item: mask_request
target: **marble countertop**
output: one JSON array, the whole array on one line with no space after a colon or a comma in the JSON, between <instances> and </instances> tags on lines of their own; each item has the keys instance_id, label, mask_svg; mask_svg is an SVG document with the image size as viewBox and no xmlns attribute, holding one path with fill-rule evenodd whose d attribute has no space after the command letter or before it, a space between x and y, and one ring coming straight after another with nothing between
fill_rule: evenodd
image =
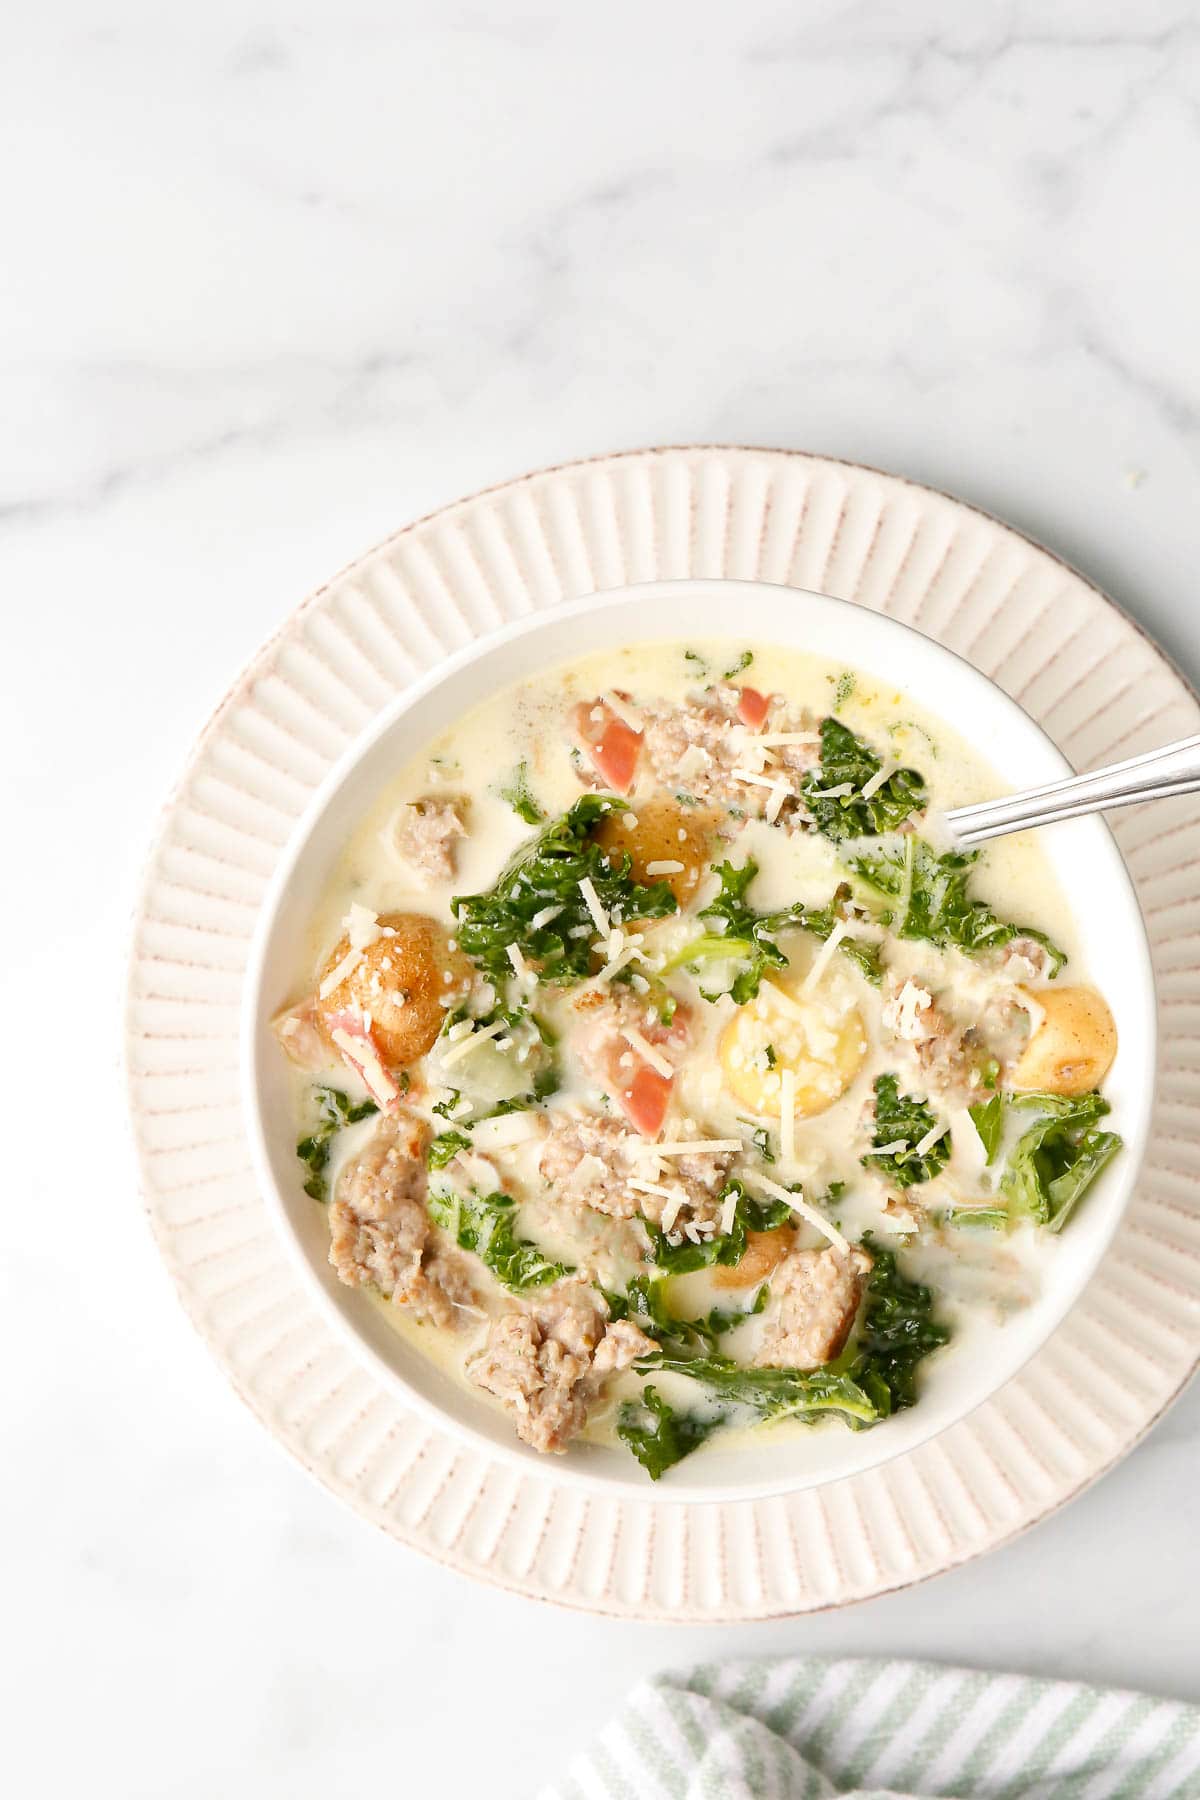
<instances>
[{"instance_id":1,"label":"marble countertop","mask_svg":"<svg viewBox=\"0 0 1200 1800\"><path fill-rule=\"evenodd\" d=\"M214 1792L319 1800L402 1779L404 1790L522 1795L600 1721L637 1674L704 1655L789 1650L907 1653L1125 1683L1200 1701L1194 1478L1200 1446L1200 1391L1191 1390L1125 1465L1063 1513L991 1558L921 1588L832 1616L727 1631L642 1628L559 1613L468 1584L389 1543L308 1483L242 1410L180 1312L139 1215L115 1051L126 915L154 814L196 732L237 668L310 586L403 520L528 467L633 444L717 440L808 447L877 463L958 492L1035 534L1098 580L1200 678L1195 509L1200 423L1200 259L1181 199L1200 189L1200 9L1195 0L995 0L873 9L847 0L570 8L549 2L215 1L199 9L65 0L9 24L0 78L7 155L0 516L10 857L1 897L21 1065L6 1087L17 1152L0 1286L5 1347L5 1761L22 1796L72 1792L204 1800Z\"/></svg>"}]
</instances>

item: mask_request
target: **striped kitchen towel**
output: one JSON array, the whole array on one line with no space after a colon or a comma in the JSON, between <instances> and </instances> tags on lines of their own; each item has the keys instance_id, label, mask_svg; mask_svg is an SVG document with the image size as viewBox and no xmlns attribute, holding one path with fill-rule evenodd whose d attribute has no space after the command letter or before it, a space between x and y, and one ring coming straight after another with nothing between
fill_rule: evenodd
<instances>
[{"instance_id":1,"label":"striped kitchen towel","mask_svg":"<svg viewBox=\"0 0 1200 1800\"><path fill-rule=\"evenodd\" d=\"M565 1777L542 1789L542 1800L836 1800L1100 1800L1200 1800L1200 1709L1129 1692L1009 1675L992 1675L911 1662L795 1658L720 1663L658 1677L639 1686L593 1745L573 1762Z\"/></svg>"}]
</instances>

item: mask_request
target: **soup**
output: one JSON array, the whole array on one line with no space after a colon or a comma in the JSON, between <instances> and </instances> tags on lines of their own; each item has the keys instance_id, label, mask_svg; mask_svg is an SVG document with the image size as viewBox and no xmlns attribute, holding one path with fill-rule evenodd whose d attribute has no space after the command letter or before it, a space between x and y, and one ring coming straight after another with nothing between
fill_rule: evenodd
<instances>
[{"instance_id":1,"label":"soup","mask_svg":"<svg viewBox=\"0 0 1200 1800\"><path fill-rule=\"evenodd\" d=\"M720 1431L873 1428L919 1400L926 1357L987 1356L989 1336L1037 1295L1072 1212L1119 1148L1100 1089L1117 1046L1110 1010L1081 967L1071 911L1032 837L1009 839L973 856L951 852L938 823L945 809L1001 790L986 761L904 694L843 666L768 645L698 641L592 654L493 695L404 767L349 837L313 919L294 1003L274 1024L294 1072L299 1182L328 1215L332 1266L413 1343L507 1415L526 1444L554 1453L578 1438L624 1443L654 1479Z\"/></svg>"}]
</instances>

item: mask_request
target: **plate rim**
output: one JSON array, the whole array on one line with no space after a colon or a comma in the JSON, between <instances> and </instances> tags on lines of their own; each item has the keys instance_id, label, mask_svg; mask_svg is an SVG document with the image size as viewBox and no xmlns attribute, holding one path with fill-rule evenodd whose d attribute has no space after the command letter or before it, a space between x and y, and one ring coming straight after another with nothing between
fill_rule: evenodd
<instances>
[{"instance_id":1,"label":"plate rim","mask_svg":"<svg viewBox=\"0 0 1200 1800\"><path fill-rule=\"evenodd\" d=\"M855 459L802 448L703 442L640 446L559 461L490 484L438 506L396 528L308 591L242 664L197 731L152 824L133 886L124 967L121 1064L127 1107L125 1116L142 1205L155 1244L186 1314L243 1403L298 1466L338 1499L349 1500L341 1485L277 1428L210 1333L154 1208L155 1192L147 1176L137 1125L139 1106L133 1062L139 929L173 815L226 714L247 693L259 671L319 600L424 526L443 521L489 498L511 493L546 478L645 459L710 456L733 459L760 457L842 469L852 476L866 475L947 502L1056 564L1136 633L1193 702L1198 690L1165 649L1107 591L1058 552L974 502L932 484ZM354 1508L385 1535L472 1579L583 1612L638 1621L706 1624L806 1616L905 1588L947 1572L1016 1539L1078 1497L1136 1448L1179 1398L1200 1368L1200 1342L1192 1346L1190 1363L1158 1405L1111 1453L1097 1460L1075 1481L1015 1524L894 1581L869 1583L857 1591L796 1605L763 1603L753 1611L730 1609L683 1614L656 1607L648 1592L633 1607L524 1583L429 1539L419 1542L364 1504ZM717 1507L756 1503L750 1494L741 1501L697 1502ZM740 579L696 573L681 580ZM770 584L799 592L789 581ZM648 1500L676 1504L666 1495Z\"/></svg>"}]
</instances>

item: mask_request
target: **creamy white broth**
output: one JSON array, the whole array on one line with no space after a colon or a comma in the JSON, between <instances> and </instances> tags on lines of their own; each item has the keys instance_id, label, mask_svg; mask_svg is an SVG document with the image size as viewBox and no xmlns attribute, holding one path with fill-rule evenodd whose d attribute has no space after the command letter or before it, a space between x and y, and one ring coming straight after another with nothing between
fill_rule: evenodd
<instances>
[{"instance_id":1,"label":"creamy white broth","mask_svg":"<svg viewBox=\"0 0 1200 1800\"><path fill-rule=\"evenodd\" d=\"M311 924L304 965L296 969L296 995L312 992L339 938L351 902L376 913L420 912L454 929L453 896L488 890L510 858L539 829L519 818L501 792L523 762L530 790L547 819L565 812L584 790L570 755L565 719L572 705L616 689L636 706L653 701L681 705L749 648L754 656L742 679L819 719L832 711L880 753L921 770L929 792L929 822L918 827L934 841L937 812L1003 791L1004 780L932 714L878 680L793 651L731 639L596 653L499 692L449 729L404 767L350 834ZM976 1134L952 1118L950 1162L936 1179L892 1198L863 1176L861 1120L869 1110L876 1076L897 1071L904 1091L922 1095L921 1079L881 1027L882 998L847 958L834 954L820 981L833 1006L850 1002L862 1017L868 1049L846 1092L823 1112L797 1121L793 1160L769 1164L764 1173L819 1198L838 1180L848 1191L825 1209L832 1223L854 1243L867 1231L903 1250L907 1270L934 1286L954 1341L931 1359L922 1379L936 1383L939 1359L987 1355L987 1341L1040 1292L1056 1242L1028 1225L1006 1233L930 1228L929 1212L988 1200L993 1187ZM538 1174L539 1139L487 1153L498 1185L521 1203L519 1231L557 1261L583 1265L611 1292L644 1267L638 1226L561 1202ZM779 1157L780 1120L753 1112L731 1092L718 1059L718 1043L735 1009L731 1001L707 1003L691 973L671 973L668 986L691 1010L687 1056L677 1068L665 1136L749 1140L764 1122ZM711 858L760 865L750 899L758 912L802 902L824 907L846 873L831 843L814 831L789 831L753 818ZM1072 915L1034 836L1000 840L981 855L970 886L1002 915L1047 933L1067 953L1070 981L1086 981ZM394 823L407 803L435 796L466 797L470 808L451 880L420 881L394 849ZM458 1379L492 1318L524 1302L482 1274L479 1315L454 1333L421 1323L367 1289L363 1297L410 1343ZM439 1081L437 1046L413 1071L418 1093L411 1103L421 1116L460 1079L480 1109L526 1090L529 1078L511 1056L483 1046ZM887 967L981 1005L1002 985L995 971L959 952L891 938L886 951ZM671 1307L687 1317L740 1302L705 1270L672 1278ZM581 1435L608 1442L621 1400L641 1390L642 1378L631 1370L608 1379ZM546 1108L603 1110L598 1090L566 1046L560 1055L563 1083ZM716 887L710 876L689 903L689 915L649 925L646 940L665 957L697 935L696 911ZM375 1127L371 1120L336 1135L328 1172L330 1193ZM760 1343L766 1314L749 1318L722 1340L722 1354L749 1360ZM798 930L782 939L793 972L801 978L822 950L818 939ZM693 1382L657 1373L655 1387L694 1413L705 1403ZM568 1012L571 993L541 988L535 1004L555 1024ZM294 1072L298 1135L307 1125L311 1075ZM349 1093L363 1092L354 1072L332 1062L326 1079ZM813 1426L786 1421L753 1430L794 1433ZM817 1246L824 1240L805 1227L799 1241ZM499 1409L499 1403L472 1385L472 1396Z\"/></svg>"}]
</instances>

